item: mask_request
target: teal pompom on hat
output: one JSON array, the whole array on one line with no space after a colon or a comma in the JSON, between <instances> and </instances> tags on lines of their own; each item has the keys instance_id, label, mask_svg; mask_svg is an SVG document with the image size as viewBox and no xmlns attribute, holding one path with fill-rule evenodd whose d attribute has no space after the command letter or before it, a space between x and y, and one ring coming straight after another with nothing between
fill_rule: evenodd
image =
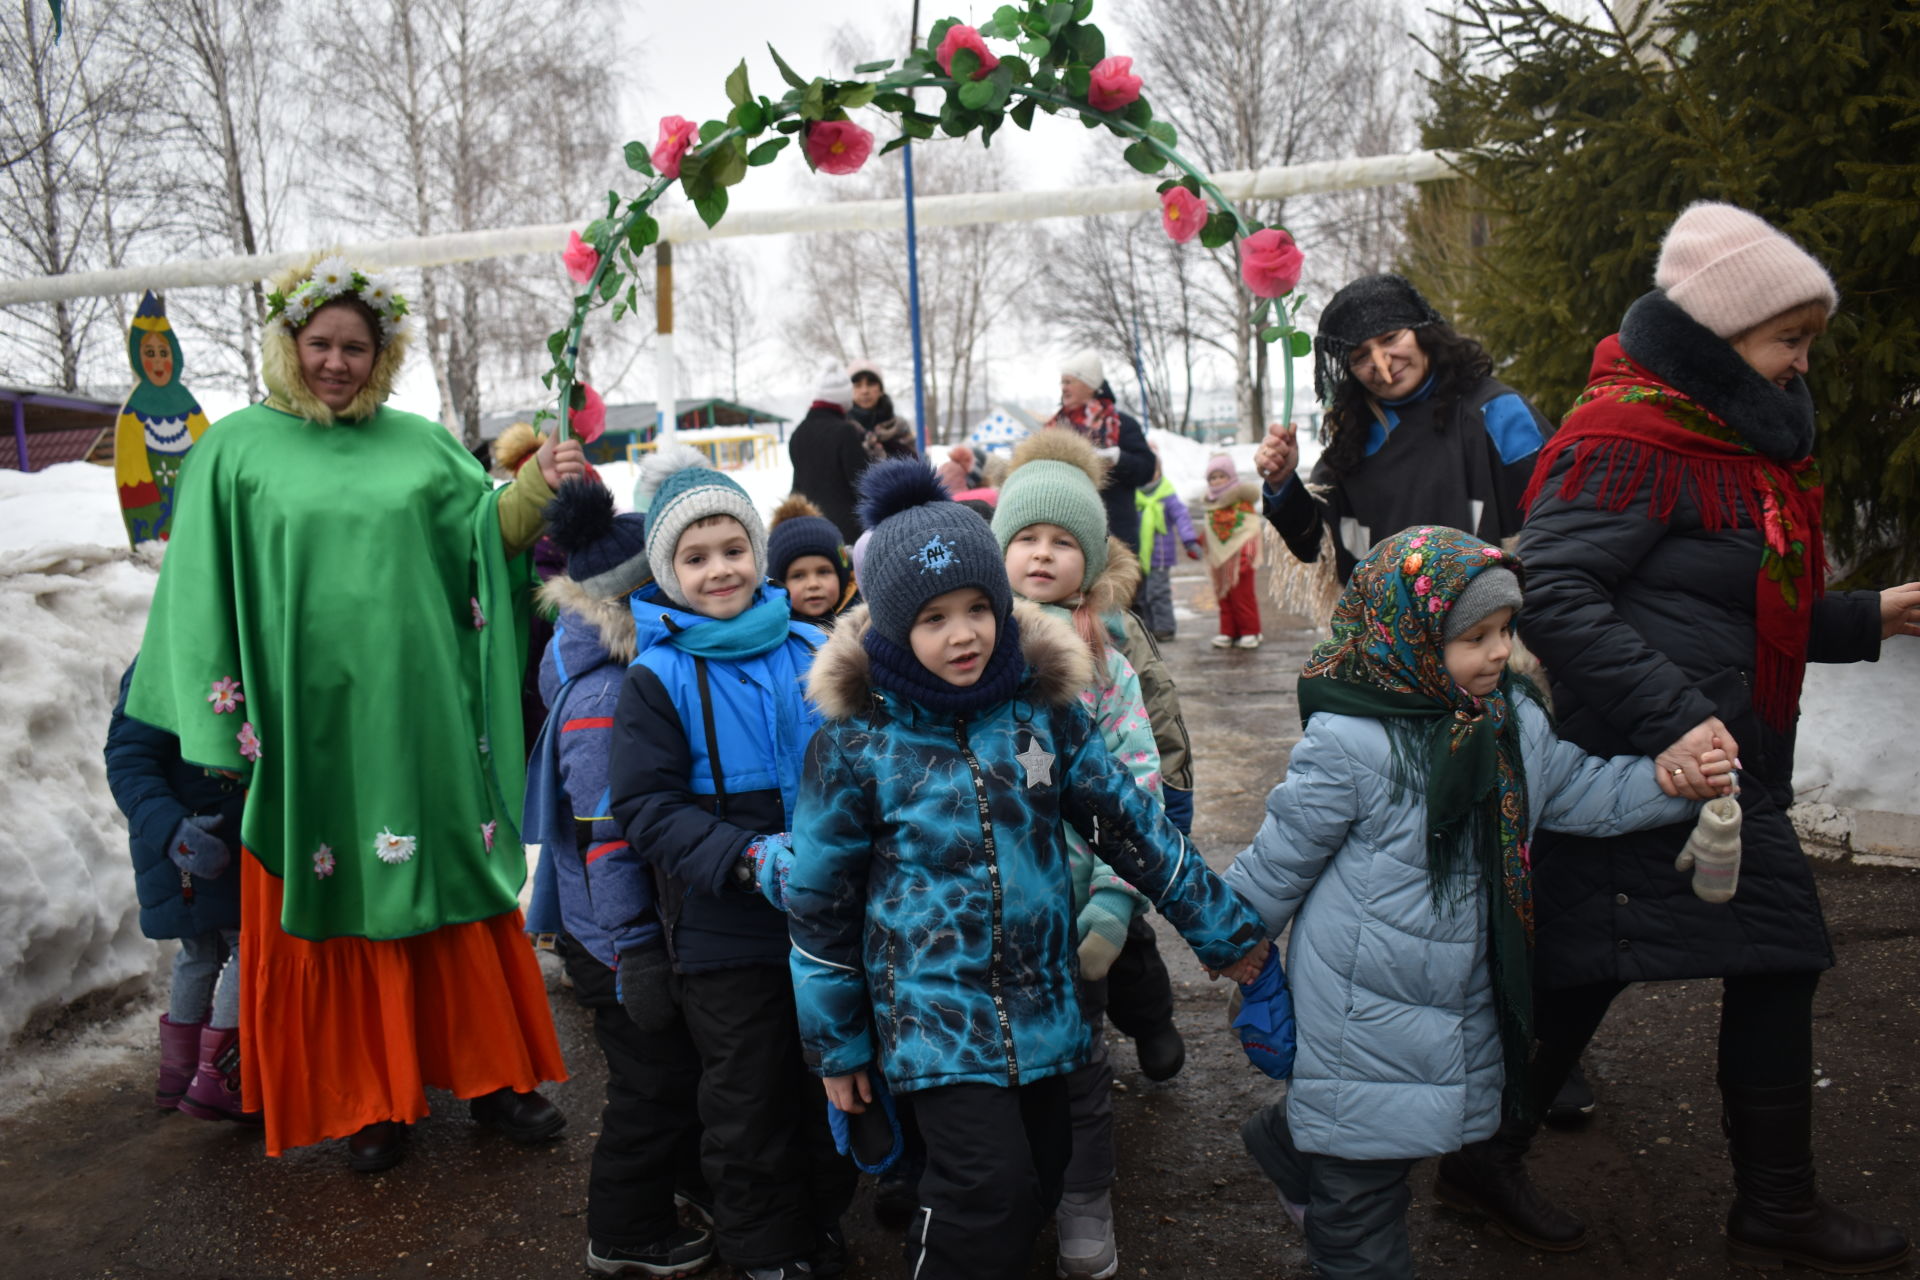
<instances>
[{"instance_id":1,"label":"teal pompom on hat","mask_svg":"<svg viewBox=\"0 0 1920 1280\"><path fill-rule=\"evenodd\" d=\"M649 568L661 592L677 606L689 607L681 593L673 566L677 544L687 529L700 520L718 516L732 517L744 527L751 548L755 580L764 576L767 563L767 536L763 521L742 486L715 467L698 450L686 445L675 445L655 452L642 460L634 494L636 508L646 516L646 548Z\"/></svg>"},{"instance_id":2,"label":"teal pompom on hat","mask_svg":"<svg viewBox=\"0 0 1920 1280\"><path fill-rule=\"evenodd\" d=\"M1078 541L1085 564L1080 590L1087 591L1106 569L1108 557L1108 524L1106 508L1098 493L1107 478L1107 466L1089 441L1071 431L1053 427L1026 437L1014 451L1012 469L1001 486L991 526L1003 553L1020 531L1035 524L1053 524L1066 530Z\"/></svg>"}]
</instances>

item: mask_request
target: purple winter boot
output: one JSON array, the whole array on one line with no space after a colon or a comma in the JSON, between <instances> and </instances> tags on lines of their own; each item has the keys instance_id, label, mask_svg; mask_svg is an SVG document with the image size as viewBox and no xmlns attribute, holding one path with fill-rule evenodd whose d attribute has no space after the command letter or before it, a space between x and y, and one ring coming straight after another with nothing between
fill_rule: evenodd
<instances>
[{"instance_id":1,"label":"purple winter boot","mask_svg":"<svg viewBox=\"0 0 1920 1280\"><path fill-rule=\"evenodd\" d=\"M219 1029L208 1026L202 1030L199 1041L197 1070L178 1104L179 1112L206 1120L256 1121L257 1117L242 1110L237 1028Z\"/></svg>"},{"instance_id":2,"label":"purple winter boot","mask_svg":"<svg viewBox=\"0 0 1920 1280\"><path fill-rule=\"evenodd\" d=\"M173 1022L164 1013L159 1019L160 1066L155 1089L155 1105L162 1110L176 1110L195 1073L198 1050L204 1023L181 1024Z\"/></svg>"}]
</instances>

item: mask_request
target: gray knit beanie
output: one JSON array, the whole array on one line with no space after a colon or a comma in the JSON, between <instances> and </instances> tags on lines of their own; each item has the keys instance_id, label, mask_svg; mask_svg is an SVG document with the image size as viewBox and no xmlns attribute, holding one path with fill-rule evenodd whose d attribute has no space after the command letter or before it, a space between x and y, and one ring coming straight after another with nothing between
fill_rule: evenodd
<instances>
[{"instance_id":1,"label":"gray knit beanie","mask_svg":"<svg viewBox=\"0 0 1920 1280\"><path fill-rule=\"evenodd\" d=\"M728 475L712 467L704 455L688 445L673 445L643 458L635 491L635 506L646 514L646 545L649 567L662 593L677 606L689 607L680 590L673 566L675 550L684 532L697 521L716 516L729 516L743 525L751 548L755 581L764 576L767 563L767 537L763 522L745 491Z\"/></svg>"},{"instance_id":2,"label":"gray knit beanie","mask_svg":"<svg viewBox=\"0 0 1920 1280\"><path fill-rule=\"evenodd\" d=\"M1501 608L1512 608L1517 613L1522 604L1523 596L1519 579L1510 569L1494 566L1484 569L1468 582L1448 612L1443 632L1444 642L1450 642Z\"/></svg>"},{"instance_id":3,"label":"gray knit beanie","mask_svg":"<svg viewBox=\"0 0 1920 1280\"><path fill-rule=\"evenodd\" d=\"M1012 595L999 546L988 526L976 513L949 498L924 460L903 458L875 464L861 478L861 516L869 525L858 578L874 632L907 649L915 617L929 599L962 588L977 587L988 595L997 622L1004 624L1012 610Z\"/></svg>"}]
</instances>

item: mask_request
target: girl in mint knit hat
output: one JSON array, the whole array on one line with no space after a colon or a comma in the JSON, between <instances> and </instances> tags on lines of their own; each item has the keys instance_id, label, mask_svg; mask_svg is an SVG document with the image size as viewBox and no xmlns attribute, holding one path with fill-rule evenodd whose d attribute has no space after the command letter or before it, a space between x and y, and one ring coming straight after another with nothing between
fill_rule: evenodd
<instances>
[{"instance_id":1,"label":"girl in mint knit hat","mask_svg":"<svg viewBox=\"0 0 1920 1280\"><path fill-rule=\"evenodd\" d=\"M1160 759L1137 674L1127 658L1108 642L1104 617L1131 597L1139 577L1137 563L1123 544L1111 555L1106 509L1099 493L1108 468L1091 443L1071 432L1051 428L1029 437L1017 447L992 520L1013 592L1072 624L1093 659L1094 681L1080 691L1080 699L1110 751L1157 800L1161 795ZM1059 1276L1110 1276L1117 1259L1109 1195L1114 1169L1110 1091L1113 1077L1102 1034L1104 991L1087 987L1102 980L1126 943L1128 927L1142 900L1075 832L1067 832L1078 927L1082 1007L1094 1030L1093 1057L1069 1078L1076 1141L1058 1216Z\"/></svg>"}]
</instances>

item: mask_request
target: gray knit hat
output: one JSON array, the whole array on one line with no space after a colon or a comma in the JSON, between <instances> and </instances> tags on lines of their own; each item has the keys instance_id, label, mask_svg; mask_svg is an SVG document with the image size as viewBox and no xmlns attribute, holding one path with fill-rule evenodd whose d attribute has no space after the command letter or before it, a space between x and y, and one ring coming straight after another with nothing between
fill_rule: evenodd
<instances>
[{"instance_id":1,"label":"gray knit hat","mask_svg":"<svg viewBox=\"0 0 1920 1280\"><path fill-rule=\"evenodd\" d=\"M767 537L763 522L745 491L730 477L712 467L704 455L688 445L672 445L643 458L635 491L635 507L647 515L646 550L651 572L662 593L675 604L687 608L672 565L679 540L690 525L707 517L728 516L738 521L746 531L753 558L753 576L756 581L764 576L767 562Z\"/></svg>"},{"instance_id":2,"label":"gray knit hat","mask_svg":"<svg viewBox=\"0 0 1920 1280\"><path fill-rule=\"evenodd\" d=\"M1443 633L1443 641L1450 642L1501 608L1512 608L1517 614L1524 598L1518 577L1509 568L1493 566L1484 569L1469 581L1448 612Z\"/></svg>"},{"instance_id":3,"label":"gray knit hat","mask_svg":"<svg viewBox=\"0 0 1920 1280\"><path fill-rule=\"evenodd\" d=\"M869 527L859 580L874 632L897 645L908 648L915 616L929 599L962 588L977 587L988 595L997 623L1004 623L1012 610L1012 596L1001 552L990 528L976 513L950 499L924 460L903 458L875 464L861 478L861 516Z\"/></svg>"},{"instance_id":4,"label":"gray knit hat","mask_svg":"<svg viewBox=\"0 0 1920 1280\"><path fill-rule=\"evenodd\" d=\"M1107 476L1107 465L1087 440L1068 429L1050 428L1027 437L1014 449L1013 468L1001 485L992 520L993 532L1003 553L1020 531L1034 524L1047 523L1066 529L1080 545L1085 564L1079 591L1087 591L1106 569L1108 554L1108 518L1099 491Z\"/></svg>"}]
</instances>

